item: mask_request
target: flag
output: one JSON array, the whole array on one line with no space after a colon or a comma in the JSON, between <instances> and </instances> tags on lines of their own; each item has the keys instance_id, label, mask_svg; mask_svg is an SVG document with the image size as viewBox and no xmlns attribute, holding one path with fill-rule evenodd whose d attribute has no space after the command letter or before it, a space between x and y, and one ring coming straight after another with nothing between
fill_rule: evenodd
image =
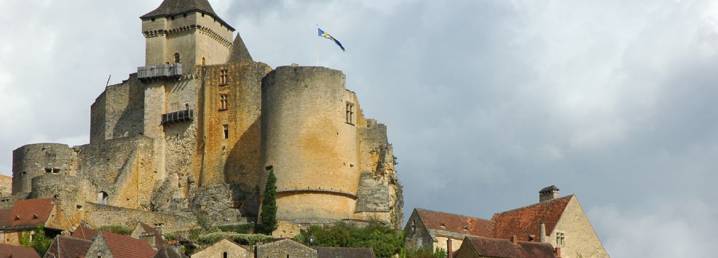
<instances>
[{"instance_id":1,"label":"flag","mask_svg":"<svg viewBox=\"0 0 718 258\"><path fill-rule=\"evenodd\" d=\"M318 33L319 37L321 37L332 40L337 45L343 50L341 51L346 51L344 47L341 43L340 41L339 41L328 33L327 33L320 28L318 28Z\"/></svg>"}]
</instances>

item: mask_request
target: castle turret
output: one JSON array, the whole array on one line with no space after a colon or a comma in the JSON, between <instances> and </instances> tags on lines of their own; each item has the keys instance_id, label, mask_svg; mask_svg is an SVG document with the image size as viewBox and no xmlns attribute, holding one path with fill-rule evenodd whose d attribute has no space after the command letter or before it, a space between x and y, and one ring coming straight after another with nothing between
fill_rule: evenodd
<instances>
[{"instance_id":1,"label":"castle turret","mask_svg":"<svg viewBox=\"0 0 718 258\"><path fill-rule=\"evenodd\" d=\"M77 168L78 164L77 153L67 145L61 144L43 143L45 144L32 144L21 147L13 151L13 180L12 193L27 193L32 192L32 179L39 176L48 175L56 175L73 176L77 174Z\"/></svg>"},{"instance_id":2,"label":"castle turret","mask_svg":"<svg viewBox=\"0 0 718 258\"><path fill-rule=\"evenodd\" d=\"M142 16L142 31L146 38L146 66L150 67L165 64L181 64L184 68L185 74L193 65L203 65L224 64L228 59L232 44L234 28L217 15L207 0L164 0L158 8Z\"/></svg>"},{"instance_id":3,"label":"castle turret","mask_svg":"<svg viewBox=\"0 0 718 258\"><path fill-rule=\"evenodd\" d=\"M357 146L356 109L351 93L344 88L345 78L343 72L319 67L292 67L278 67L266 77L263 84L262 101L262 128L264 163L267 169L272 169L277 177L278 207L277 218L297 223L312 222L319 220L335 220L351 218L354 210L359 179Z\"/></svg>"}]
</instances>

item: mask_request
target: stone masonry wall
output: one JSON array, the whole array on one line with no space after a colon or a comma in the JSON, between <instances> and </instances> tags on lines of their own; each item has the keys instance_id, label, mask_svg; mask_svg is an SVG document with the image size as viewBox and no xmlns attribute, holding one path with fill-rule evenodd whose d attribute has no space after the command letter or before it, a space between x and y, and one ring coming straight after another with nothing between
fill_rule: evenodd
<instances>
[{"instance_id":1,"label":"stone masonry wall","mask_svg":"<svg viewBox=\"0 0 718 258\"><path fill-rule=\"evenodd\" d=\"M13 151L13 193L31 192L31 182L34 177L41 176L47 174L76 175L78 168L78 159L76 151L64 144L51 144L32 144L21 147Z\"/></svg>"},{"instance_id":2,"label":"stone masonry wall","mask_svg":"<svg viewBox=\"0 0 718 258\"><path fill-rule=\"evenodd\" d=\"M600 241L587 216L581 207L578 199L574 196L567 205L555 228L548 237L547 241L555 247L561 247L561 252L562 258L608 258L609 256ZM559 232L565 233L564 246L557 245L556 239Z\"/></svg>"},{"instance_id":3,"label":"stone masonry wall","mask_svg":"<svg viewBox=\"0 0 718 258\"><path fill-rule=\"evenodd\" d=\"M136 74L132 74L129 79L120 84L108 86L103 93L94 103L91 110L91 143L98 143L107 140L135 136L143 133L144 97L144 85L137 78Z\"/></svg>"}]
</instances>

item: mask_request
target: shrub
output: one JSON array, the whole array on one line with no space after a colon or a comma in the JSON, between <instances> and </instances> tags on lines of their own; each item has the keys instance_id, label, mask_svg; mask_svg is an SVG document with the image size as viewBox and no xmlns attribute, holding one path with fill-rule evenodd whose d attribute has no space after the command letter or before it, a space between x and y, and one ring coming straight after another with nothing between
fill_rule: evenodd
<instances>
[{"instance_id":1,"label":"shrub","mask_svg":"<svg viewBox=\"0 0 718 258\"><path fill-rule=\"evenodd\" d=\"M361 247L372 248L377 257L390 257L396 254L399 254L403 246L403 234L399 231L379 223L374 222L365 227L360 227L351 225L344 223L340 223L330 226L320 227L322 226L311 226L308 230L302 231L296 240L311 246L336 247Z\"/></svg>"},{"instance_id":2,"label":"shrub","mask_svg":"<svg viewBox=\"0 0 718 258\"><path fill-rule=\"evenodd\" d=\"M261 210L261 224L257 228L259 233L270 235L277 228L276 211L277 213L276 196L276 183L277 179L275 175L273 170L270 170L267 180L265 189L263 199Z\"/></svg>"}]
</instances>

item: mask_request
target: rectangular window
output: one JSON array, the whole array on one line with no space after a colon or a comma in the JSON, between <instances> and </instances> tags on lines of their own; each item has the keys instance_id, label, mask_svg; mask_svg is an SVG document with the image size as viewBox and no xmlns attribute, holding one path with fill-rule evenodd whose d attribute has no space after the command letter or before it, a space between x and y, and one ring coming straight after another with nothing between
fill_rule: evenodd
<instances>
[{"instance_id":1,"label":"rectangular window","mask_svg":"<svg viewBox=\"0 0 718 258\"><path fill-rule=\"evenodd\" d=\"M347 102L346 105L346 118L345 116L346 122L347 124L354 125L354 104L349 102Z\"/></svg>"},{"instance_id":2,"label":"rectangular window","mask_svg":"<svg viewBox=\"0 0 718 258\"><path fill-rule=\"evenodd\" d=\"M562 232L557 232L556 235L556 246L559 247L563 247L565 243L565 234Z\"/></svg>"},{"instance_id":3,"label":"rectangular window","mask_svg":"<svg viewBox=\"0 0 718 258\"><path fill-rule=\"evenodd\" d=\"M228 110L229 106L228 99L228 95L226 94L221 94L220 97L220 111Z\"/></svg>"},{"instance_id":4,"label":"rectangular window","mask_svg":"<svg viewBox=\"0 0 718 258\"><path fill-rule=\"evenodd\" d=\"M220 72L219 85L227 85L228 83L228 70L226 69L222 69Z\"/></svg>"},{"instance_id":5,"label":"rectangular window","mask_svg":"<svg viewBox=\"0 0 718 258\"><path fill-rule=\"evenodd\" d=\"M229 126L227 124L223 125L223 127L224 139L228 139L229 137Z\"/></svg>"}]
</instances>

